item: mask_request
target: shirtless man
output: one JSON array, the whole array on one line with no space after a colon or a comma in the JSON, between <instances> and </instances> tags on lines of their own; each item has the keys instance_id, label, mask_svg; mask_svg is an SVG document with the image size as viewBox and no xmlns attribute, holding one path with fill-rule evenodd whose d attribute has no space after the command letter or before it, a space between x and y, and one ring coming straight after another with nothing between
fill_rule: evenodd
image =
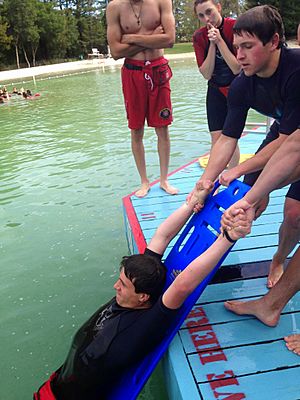
<instances>
[{"instance_id":1,"label":"shirtless man","mask_svg":"<svg viewBox=\"0 0 300 400\"><path fill-rule=\"evenodd\" d=\"M172 73L167 61L163 56L163 48L173 47L175 39L175 22L172 10L172 0L114 0L107 6L107 36L112 56L115 60L126 56L122 70L122 82L125 105L129 127L131 131L131 140L132 150L137 168L141 179L141 188L135 192L137 197L145 197L151 188L147 175L143 141L145 118L149 126L154 127L158 138L158 150L160 165L160 187L169 194L177 194L178 190L170 185L167 180L170 152L170 143L168 127L172 121L172 109L170 95L170 80Z\"/></svg>"},{"instance_id":2,"label":"shirtless man","mask_svg":"<svg viewBox=\"0 0 300 400\"><path fill-rule=\"evenodd\" d=\"M255 216L255 210L260 201L273 190L295 181L300 178L300 128L287 138L287 139L277 151L267 164L262 173L250 191L243 198L228 209L224 214L222 220L222 227L228 231L234 227L239 225L239 221L236 222L235 219L241 209L245 213L250 224ZM279 321L281 312L287 303L300 289L300 246L291 259L283 275L267 294L260 299L243 302L239 301L227 301L224 306L229 310L240 315L253 315L266 325L272 327L276 326ZM300 333L284 337L288 349L299 355L300 355ZM281 168L277 168L278 162L281 164Z\"/></svg>"}]
</instances>

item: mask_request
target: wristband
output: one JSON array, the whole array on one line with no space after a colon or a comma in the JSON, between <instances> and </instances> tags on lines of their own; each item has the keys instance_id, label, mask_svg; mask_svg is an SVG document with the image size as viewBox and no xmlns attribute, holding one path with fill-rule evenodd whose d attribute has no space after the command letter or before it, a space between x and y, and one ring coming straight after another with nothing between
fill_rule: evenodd
<instances>
[{"instance_id":1,"label":"wristband","mask_svg":"<svg viewBox=\"0 0 300 400\"><path fill-rule=\"evenodd\" d=\"M236 240L233 240L230 236L227 230L225 229L223 229L223 238L225 235L225 237L229 242L234 244L235 242L236 244Z\"/></svg>"}]
</instances>

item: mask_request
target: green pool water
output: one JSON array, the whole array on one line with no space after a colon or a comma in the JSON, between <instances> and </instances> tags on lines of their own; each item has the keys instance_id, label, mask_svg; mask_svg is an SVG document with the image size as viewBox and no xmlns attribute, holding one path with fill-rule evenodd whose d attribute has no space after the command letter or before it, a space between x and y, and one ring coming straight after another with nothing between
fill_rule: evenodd
<instances>
[{"instance_id":1,"label":"green pool water","mask_svg":"<svg viewBox=\"0 0 300 400\"><path fill-rule=\"evenodd\" d=\"M0 106L1 123L0 170L0 197L1 311L1 375L0 398L4 400L16 400L31 399L32 393L64 360L73 334L98 306L114 295L113 284L116 279L121 256L128 253L124 230L121 198L138 187L139 179L130 150L130 137L125 117L120 80L119 68L104 71L96 71L57 78L38 80L36 88L31 81L22 85L42 95L34 100L13 99L7 104ZM175 120L171 128L171 153L170 172L209 150L210 139L207 130L205 107L206 83L201 79L193 59L173 62L172 96ZM155 132L147 128L145 138L146 156L150 180L157 179L159 171ZM139 397L145 400L166 399L161 372L157 370Z\"/></svg>"}]
</instances>

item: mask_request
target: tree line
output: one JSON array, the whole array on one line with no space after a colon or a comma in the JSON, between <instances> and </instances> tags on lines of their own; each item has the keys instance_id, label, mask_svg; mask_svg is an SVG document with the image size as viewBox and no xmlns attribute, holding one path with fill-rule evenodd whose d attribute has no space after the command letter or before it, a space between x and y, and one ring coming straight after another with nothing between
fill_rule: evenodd
<instances>
[{"instance_id":1,"label":"tree line","mask_svg":"<svg viewBox=\"0 0 300 400\"><path fill-rule=\"evenodd\" d=\"M107 53L106 24L105 11L108 0L0 0L0 68L14 65L18 68L25 66L29 67L43 64L75 59L85 58L92 48L97 48L102 53ZM287 37L295 35L300 18L300 0L221 0L224 15L235 17L248 8L261 4L271 4L278 8L284 20ZM194 30L198 28L199 24L194 14L193 7L193 0L173 0L173 6L176 23L176 30L177 42L186 42L191 41Z\"/></svg>"}]
</instances>

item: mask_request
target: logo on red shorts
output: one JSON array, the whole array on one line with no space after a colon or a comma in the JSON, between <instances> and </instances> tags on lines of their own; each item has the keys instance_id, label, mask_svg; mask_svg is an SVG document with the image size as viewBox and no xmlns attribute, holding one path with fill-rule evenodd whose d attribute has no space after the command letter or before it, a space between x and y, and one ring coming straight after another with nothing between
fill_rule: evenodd
<instances>
[{"instance_id":1,"label":"logo on red shorts","mask_svg":"<svg viewBox=\"0 0 300 400\"><path fill-rule=\"evenodd\" d=\"M167 108L165 108L161 110L159 116L160 114L160 117L164 119L168 119L169 118L171 114L171 110Z\"/></svg>"}]
</instances>

